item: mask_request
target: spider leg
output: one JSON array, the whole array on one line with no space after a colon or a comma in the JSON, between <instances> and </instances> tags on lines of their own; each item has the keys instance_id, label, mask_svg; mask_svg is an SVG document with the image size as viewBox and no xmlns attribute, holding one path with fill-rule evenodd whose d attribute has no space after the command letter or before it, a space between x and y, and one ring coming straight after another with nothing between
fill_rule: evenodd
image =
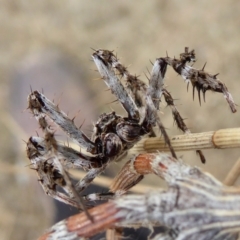
<instances>
[{"instance_id":1,"label":"spider leg","mask_svg":"<svg viewBox=\"0 0 240 240\"><path fill-rule=\"evenodd\" d=\"M113 70L113 67L117 68L120 74L124 75L128 77L132 76L127 72L126 68L119 64L112 52L105 50L99 50L93 53L93 59L98 68L101 75L104 79L107 84L120 101L128 113L131 118L139 120L139 112L136 105L133 100L131 96L128 94ZM153 102L154 95L153 91L147 90L147 97L145 98L146 104L144 118L142 125L147 131L147 132L151 132L153 125L157 124L163 134L165 140L168 145L173 156L176 157L176 155L171 145L170 140L163 125L162 124L158 115L157 114L157 110ZM156 69L160 72L159 76L163 79L165 74L167 65L163 59L157 61L161 62L157 68L156 64L153 72L156 73ZM150 82L150 86L157 82L155 75ZM135 117L137 112L137 118ZM160 88L162 87L160 83Z\"/></svg>"},{"instance_id":2,"label":"spider leg","mask_svg":"<svg viewBox=\"0 0 240 240\"><path fill-rule=\"evenodd\" d=\"M167 65L166 61L162 58L158 58L155 62L152 69L151 76L149 82L149 86L147 92L147 93L151 98L156 109L157 110L159 110L159 105L161 98L163 89L164 81L164 77L167 69Z\"/></svg>"},{"instance_id":3,"label":"spider leg","mask_svg":"<svg viewBox=\"0 0 240 240\"><path fill-rule=\"evenodd\" d=\"M108 53L109 55L108 62L111 64L112 68L116 69L117 72L122 78L123 76L126 82L126 88L129 93L132 97L134 101L141 112L142 107L143 109L145 105L145 96L147 88L147 85L135 75L130 74L126 67L122 64L121 63L113 53L114 52L110 52Z\"/></svg>"},{"instance_id":4,"label":"spider leg","mask_svg":"<svg viewBox=\"0 0 240 240\"><path fill-rule=\"evenodd\" d=\"M151 128L157 124L163 136L166 143L169 147L171 153L174 158L177 158L176 154L171 144L170 140L158 114L157 109L159 109L159 105L160 99L157 98L161 96L162 92L164 77L166 72L167 64L164 59L160 58L158 58L153 67L152 74L147 91L146 98L145 97L146 103L146 111L145 118L143 122L143 126L147 129Z\"/></svg>"},{"instance_id":5,"label":"spider leg","mask_svg":"<svg viewBox=\"0 0 240 240\"><path fill-rule=\"evenodd\" d=\"M39 182L41 185L45 193L50 196L60 201L78 208L80 206L79 205L76 200L75 200L63 193L58 192L57 190L57 186L59 186L65 189L66 190L65 186L66 184L65 180L62 175L60 171L55 164L55 157L51 156L52 155L50 150L41 148L41 145L37 146L36 144L32 142L30 137L30 139L27 144L27 155L31 162L31 169L36 170L39 177Z\"/></svg>"},{"instance_id":6,"label":"spider leg","mask_svg":"<svg viewBox=\"0 0 240 240\"><path fill-rule=\"evenodd\" d=\"M83 169L87 171L92 168L101 166L100 162L99 161L99 157L91 156L84 154L73 149L69 147L63 145L59 143L56 143L56 151L57 151L62 164L68 169L71 168L79 168ZM45 139L40 137L33 136L31 137L30 137L28 142L32 144L34 146L35 150L39 152L39 154L44 155L47 150L47 144ZM38 159L31 158L31 162L36 162L37 160Z\"/></svg>"},{"instance_id":7,"label":"spider leg","mask_svg":"<svg viewBox=\"0 0 240 240\"><path fill-rule=\"evenodd\" d=\"M93 53L92 57L97 67L100 74L103 78L108 87L110 88L112 92L117 98L127 112L129 116L130 119L133 119L139 121L139 117L140 118L138 109L133 99L128 93L117 76L116 75L112 66L111 65L111 58L112 54L110 51L106 50L98 50Z\"/></svg>"},{"instance_id":8,"label":"spider leg","mask_svg":"<svg viewBox=\"0 0 240 240\"><path fill-rule=\"evenodd\" d=\"M164 98L168 106L172 107L171 108L174 120L176 123L178 128L182 130L185 134L187 134L191 133L190 128L189 130L185 123L183 119L177 109L174 103L174 101L170 93L164 88L162 91ZM202 163L205 163L206 161L206 160L201 150L196 150L196 152L199 156L201 160Z\"/></svg>"},{"instance_id":9,"label":"spider leg","mask_svg":"<svg viewBox=\"0 0 240 240\"><path fill-rule=\"evenodd\" d=\"M42 94L37 91L34 91L29 95L28 100L29 108L38 121L40 125L43 129L44 131L44 127L40 121L46 116L46 115L62 128L69 136L75 140L84 148L89 152L93 154L97 154L97 150L95 145L80 129L76 127L73 121L67 117L67 115L63 112L59 110L58 106L57 106L49 100Z\"/></svg>"},{"instance_id":10,"label":"spider leg","mask_svg":"<svg viewBox=\"0 0 240 240\"><path fill-rule=\"evenodd\" d=\"M88 171L85 177L78 182L75 186L76 191L79 193L80 193L87 188L94 179L105 170L109 162L108 162L104 164L103 163L101 167L97 168L93 168Z\"/></svg>"},{"instance_id":11,"label":"spider leg","mask_svg":"<svg viewBox=\"0 0 240 240\"><path fill-rule=\"evenodd\" d=\"M136 172L132 166L132 162L130 159L128 162L124 164L124 165L120 171L114 179L110 187L110 188L109 192L103 193L97 193L91 194L84 196L84 200L88 201L107 200L116 198L124 194L141 181L144 177L143 175L136 173Z\"/></svg>"},{"instance_id":12,"label":"spider leg","mask_svg":"<svg viewBox=\"0 0 240 240\"><path fill-rule=\"evenodd\" d=\"M37 171L39 178L40 183L42 187L46 194L58 200L71 205L79 208L78 201L74 200L76 195L79 196L79 193L83 191L93 180L96 176L100 174L107 166L100 163L96 164L96 157L85 156L82 154L80 159L79 155L80 153L68 147L60 145L57 145L57 150L58 162L55 157L50 157L49 150L47 147L48 144L44 138L36 137L30 137L30 138L27 144L27 155L31 162L31 168ZM88 171L87 175L74 186L70 180L68 173L62 166L63 165L68 168L81 168ZM61 193L57 191L57 186L61 187L68 195ZM85 203L93 198L82 197Z\"/></svg>"},{"instance_id":13,"label":"spider leg","mask_svg":"<svg viewBox=\"0 0 240 240\"><path fill-rule=\"evenodd\" d=\"M159 109L159 103L162 89L163 85L163 81L167 68L167 64L165 60L159 57L154 64L148 88L147 89L145 85L139 84L138 88L141 89L142 93L146 94L148 96L144 99L146 107L144 119L142 126L147 125L148 130L146 131L151 131L151 127L157 123L160 129L164 136L165 141L169 146L173 156L176 157L176 155L171 145L170 140L163 125L162 124L158 115L157 114L157 109ZM113 54L113 53L105 50L101 50L102 54L104 60L119 71L120 75L124 76L130 84L128 85L133 87L130 89L132 90L137 88L131 83L138 83L138 79L128 73L127 68L120 64L120 63L117 59Z\"/></svg>"},{"instance_id":14,"label":"spider leg","mask_svg":"<svg viewBox=\"0 0 240 240\"><path fill-rule=\"evenodd\" d=\"M182 76L183 79L187 81L187 83L191 82L193 87L193 99L194 97L194 92L196 87L196 90L197 88L200 105L201 104L200 91L204 92L203 93L204 101L205 99L205 91L210 90L214 92L218 92L223 94L225 98L228 103L231 110L234 114L237 110L232 96L229 92L227 88L224 83L221 82L217 77L218 74L213 75L208 73L204 71L204 67L200 70L194 68L188 65L187 66L187 62L195 61L195 54L194 50L193 50L189 52L187 47L186 49L185 47L185 52L181 54L180 55L180 59L173 59L169 57L164 58L167 63L171 66L172 66L175 71Z\"/></svg>"}]
</instances>

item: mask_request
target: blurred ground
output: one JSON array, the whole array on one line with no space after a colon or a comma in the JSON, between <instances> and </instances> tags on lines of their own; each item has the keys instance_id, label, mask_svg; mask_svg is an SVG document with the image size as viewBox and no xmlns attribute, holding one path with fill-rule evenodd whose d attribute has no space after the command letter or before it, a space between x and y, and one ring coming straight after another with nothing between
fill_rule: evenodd
<instances>
[{"instance_id":1,"label":"blurred ground","mask_svg":"<svg viewBox=\"0 0 240 240\"><path fill-rule=\"evenodd\" d=\"M240 2L235 0L221 1L214 0L152 1L120 1L116 2L72 0L66 1L56 1L1 0L0 5L0 110L1 115L0 170L0 239L22 239L26 240L34 239L53 223L54 207L52 203L42 192L38 185L37 176L25 167L28 163L24 151L25 145L22 139L26 140L38 130L37 124L28 111L24 111L27 105L26 99L31 87L43 91L48 97L60 103L61 108L73 116L80 110L77 119L79 126L85 118L84 128L90 135L91 124L101 112L108 111L112 108L119 112L123 110L116 104L106 104L114 100L109 92L104 91L106 88L102 81L94 81L98 76L91 58L92 48L103 48L116 51L122 62L129 67L130 71L146 79L144 73L152 67L149 60L153 61L158 57L165 56L167 50L169 56L178 56L185 46L196 49L198 62L194 65L199 69L207 62L206 70L212 73L220 73L219 78L226 84L236 103L240 103L239 85L240 67L240 48L239 44L240 34ZM181 78L169 68L167 75L167 85L173 96L178 99L180 113L187 118L186 122L193 132L199 132L239 126L239 111L232 115L222 95L207 92L206 101L200 108L198 101L192 101L192 93L186 91L186 86ZM231 150L212 150L204 151L207 161L203 167L194 153L182 153L184 160L193 165L201 166L222 181L226 174L239 156L239 149ZM179 133L173 125L173 121L169 109L164 109L163 121L170 135ZM147 183L156 185L156 177L147 177ZM114 176L119 164L113 164L111 171Z\"/></svg>"}]
</instances>

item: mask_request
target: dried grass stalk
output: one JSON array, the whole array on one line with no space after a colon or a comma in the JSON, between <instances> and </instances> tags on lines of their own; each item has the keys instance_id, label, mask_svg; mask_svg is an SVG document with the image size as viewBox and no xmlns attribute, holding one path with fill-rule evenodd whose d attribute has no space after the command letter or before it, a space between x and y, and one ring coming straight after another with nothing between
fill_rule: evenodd
<instances>
[{"instance_id":1,"label":"dried grass stalk","mask_svg":"<svg viewBox=\"0 0 240 240\"><path fill-rule=\"evenodd\" d=\"M219 149L232 148L240 148L240 128L230 128L228 129L222 129L215 131L206 132L198 133L191 133L182 135L178 135L171 138L171 144L175 151L185 151L203 149L210 149L215 148ZM131 154L137 154L146 152L150 153L158 151L169 151L168 147L165 143L164 139L160 137L154 137L152 138L147 138L143 139L134 146L129 152Z\"/></svg>"},{"instance_id":2,"label":"dried grass stalk","mask_svg":"<svg viewBox=\"0 0 240 240\"><path fill-rule=\"evenodd\" d=\"M234 184L238 178L240 174L240 158L239 158L234 165L227 175L223 183L226 185L230 186L234 185Z\"/></svg>"}]
</instances>

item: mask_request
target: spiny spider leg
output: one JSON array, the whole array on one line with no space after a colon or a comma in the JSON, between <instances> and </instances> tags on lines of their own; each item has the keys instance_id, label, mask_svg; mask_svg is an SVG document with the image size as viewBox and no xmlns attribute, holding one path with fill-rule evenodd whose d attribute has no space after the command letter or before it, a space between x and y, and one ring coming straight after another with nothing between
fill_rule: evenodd
<instances>
[{"instance_id":1,"label":"spiny spider leg","mask_svg":"<svg viewBox=\"0 0 240 240\"><path fill-rule=\"evenodd\" d=\"M167 63L162 58L158 58L155 62L152 69L151 76L149 82L149 86L147 92L147 93L151 98L156 109L159 110L159 106L162 94L164 82L164 78L167 68Z\"/></svg>"},{"instance_id":2,"label":"spiny spider leg","mask_svg":"<svg viewBox=\"0 0 240 240\"><path fill-rule=\"evenodd\" d=\"M39 182L43 189L46 194L54 198L59 201L66 203L64 204L69 204L77 208L79 207L79 204L74 200L70 197L63 193L57 191L56 187L60 185L63 189L64 188L66 183L63 177L60 173L58 169L57 170L54 163L53 163L55 159L51 158L49 158L49 155L46 159L46 155L41 156L37 150L36 150L35 146L30 143L32 142L28 142L27 145L27 153L28 157L32 163L31 165L31 169L36 170L38 174L39 178Z\"/></svg>"},{"instance_id":3,"label":"spiny spider leg","mask_svg":"<svg viewBox=\"0 0 240 240\"><path fill-rule=\"evenodd\" d=\"M145 107L145 96L147 88L147 85L135 75L131 75L128 71L126 66L122 65L121 63L113 53L113 52L108 51L109 56L108 58L109 60L107 61L111 64L112 68L116 69L118 73L122 78L123 76L126 81L126 88L132 97L138 108L142 108ZM107 50L104 51L107 52Z\"/></svg>"},{"instance_id":4,"label":"spiny spider leg","mask_svg":"<svg viewBox=\"0 0 240 240\"><path fill-rule=\"evenodd\" d=\"M80 130L82 129L77 128L74 123L73 120L69 119L65 113L61 111L60 110L56 105L49 100L42 94L37 91L34 91L29 95L28 100L29 104L29 108L33 113L36 118L39 113L46 115L45 114L63 129L69 136L75 140L84 148L89 152L96 155L97 151L95 144Z\"/></svg>"},{"instance_id":5,"label":"spiny spider leg","mask_svg":"<svg viewBox=\"0 0 240 240\"><path fill-rule=\"evenodd\" d=\"M111 58L112 54L109 54L112 52L105 50L98 50L92 54L92 57L97 67L100 74L103 78L108 87L110 88L112 92L117 98L120 102L128 114L131 119L139 120L139 112L137 107L132 97L128 94L126 90L116 75L114 71L114 70L109 62L111 62Z\"/></svg>"},{"instance_id":6,"label":"spiny spider leg","mask_svg":"<svg viewBox=\"0 0 240 240\"><path fill-rule=\"evenodd\" d=\"M187 134L191 133L190 128L189 130L185 123L183 119L177 109L174 103L174 101L170 93L164 88L163 88L162 92L165 100L168 106L172 107L171 108L174 120L176 123L178 128L182 130L185 134ZM196 152L199 156L201 160L202 163L205 163L206 161L206 160L201 150L196 150Z\"/></svg>"},{"instance_id":7,"label":"spiny spider leg","mask_svg":"<svg viewBox=\"0 0 240 240\"><path fill-rule=\"evenodd\" d=\"M167 65L165 61L161 58L159 58L154 63L149 83L149 87L148 87L145 100L146 100L146 111L145 118L142 124L146 126L146 128L154 126L157 124L163 136L166 143L169 147L171 153L173 157L177 159L176 153L175 152L172 146L169 138L164 126L163 125L157 111L157 109L159 109L160 98L162 93L164 78L166 71Z\"/></svg>"},{"instance_id":8,"label":"spiny spider leg","mask_svg":"<svg viewBox=\"0 0 240 240\"><path fill-rule=\"evenodd\" d=\"M30 138L27 144L27 155L31 162L31 168L37 171L40 178L39 181L47 195L65 203L73 206L79 208L79 204L75 201L72 192L75 191L79 193L88 187L88 186L96 176L100 174L107 166L96 162L96 158L82 155L81 159L79 156L80 153L75 150L68 147L57 144L56 148L58 152L57 157L55 156L50 157L49 150L46 143L45 139L38 137L30 137ZM85 177L74 186L73 187L70 181L71 187L70 189L66 184L66 180L62 174L63 170L59 163L55 164L58 159L65 168L82 168L88 172ZM58 186L62 188L68 193L68 195L58 192L56 188ZM90 158L86 160L85 157ZM85 198L87 200L91 199Z\"/></svg>"},{"instance_id":9,"label":"spiny spider leg","mask_svg":"<svg viewBox=\"0 0 240 240\"><path fill-rule=\"evenodd\" d=\"M92 217L89 213L83 199L77 192L70 178L68 173L64 168L59 159L58 153L56 149L57 142L56 141L53 134L50 133L48 137L53 139L49 139L53 147L52 150L54 157L55 155L54 161L55 167L58 169L62 176L65 182L65 185L63 185L63 189L64 189L71 199L75 199L77 202L78 208L84 211L87 217L93 222L93 218Z\"/></svg>"},{"instance_id":10,"label":"spiny spider leg","mask_svg":"<svg viewBox=\"0 0 240 240\"><path fill-rule=\"evenodd\" d=\"M71 168L80 168L86 171L90 170L94 167L99 167L102 165L99 161L99 157L91 156L86 155L71 148L56 142L56 146L55 146L59 156L60 156L62 164L68 169ZM42 156L46 153L46 143L44 138L32 136L33 137L30 137L29 141ZM38 161L37 159L31 158L31 161L34 162Z\"/></svg>"},{"instance_id":11,"label":"spiny spider leg","mask_svg":"<svg viewBox=\"0 0 240 240\"><path fill-rule=\"evenodd\" d=\"M156 123L159 128L164 138L165 142L168 146L171 153L173 157L177 159L176 153L175 152L171 144L170 138L169 137L167 133L165 128L162 123L159 116L158 115L156 109L152 100L150 96L146 96L146 107L147 105L146 113L146 117L144 121L144 125L145 124L148 126L154 126Z\"/></svg>"},{"instance_id":12,"label":"spiny spider leg","mask_svg":"<svg viewBox=\"0 0 240 240\"><path fill-rule=\"evenodd\" d=\"M225 84L220 81L217 77L218 74L213 75L206 72L204 70L205 64L204 67L200 70L198 70L186 64L192 62L190 61L195 61L195 54L194 50L193 50L189 52L187 47L186 49L185 47L185 52L180 54L180 59L173 59L167 56L167 57L163 59L180 75L181 75L183 79L187 82L188 85L190 81L193 87L193 99L194 97L195 88L197 88L200 105L201 103L201 98L200 93L202 90L204 100L205 102L205 95L206 91L210 90L216 92L223 93L224 96L227 101L232 112L234 113L237 111L236 108L234 101Z\"/></svg>"}]
</instances>

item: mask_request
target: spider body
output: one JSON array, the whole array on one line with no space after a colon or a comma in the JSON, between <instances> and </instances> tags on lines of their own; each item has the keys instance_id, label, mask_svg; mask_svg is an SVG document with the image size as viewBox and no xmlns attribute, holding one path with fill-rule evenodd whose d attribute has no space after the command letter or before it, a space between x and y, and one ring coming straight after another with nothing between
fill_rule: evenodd
<instances>
[{"instance_id":1,"label":"spider body","mask_svg":"<svg viewBox=\"0 0 240 240\"><path fill-rule=\"evenodd\" d=\"M142 126L138 124L136 120L121 117L114 112L109 113L103 113L99 118L95 125L93 134L92 139L96 145L98 150L98 154L102 157L116 157L120 154L132 147L134 143L140 140L141 136L147 133L142 127Z\"/></svg>"}]
</instances>

